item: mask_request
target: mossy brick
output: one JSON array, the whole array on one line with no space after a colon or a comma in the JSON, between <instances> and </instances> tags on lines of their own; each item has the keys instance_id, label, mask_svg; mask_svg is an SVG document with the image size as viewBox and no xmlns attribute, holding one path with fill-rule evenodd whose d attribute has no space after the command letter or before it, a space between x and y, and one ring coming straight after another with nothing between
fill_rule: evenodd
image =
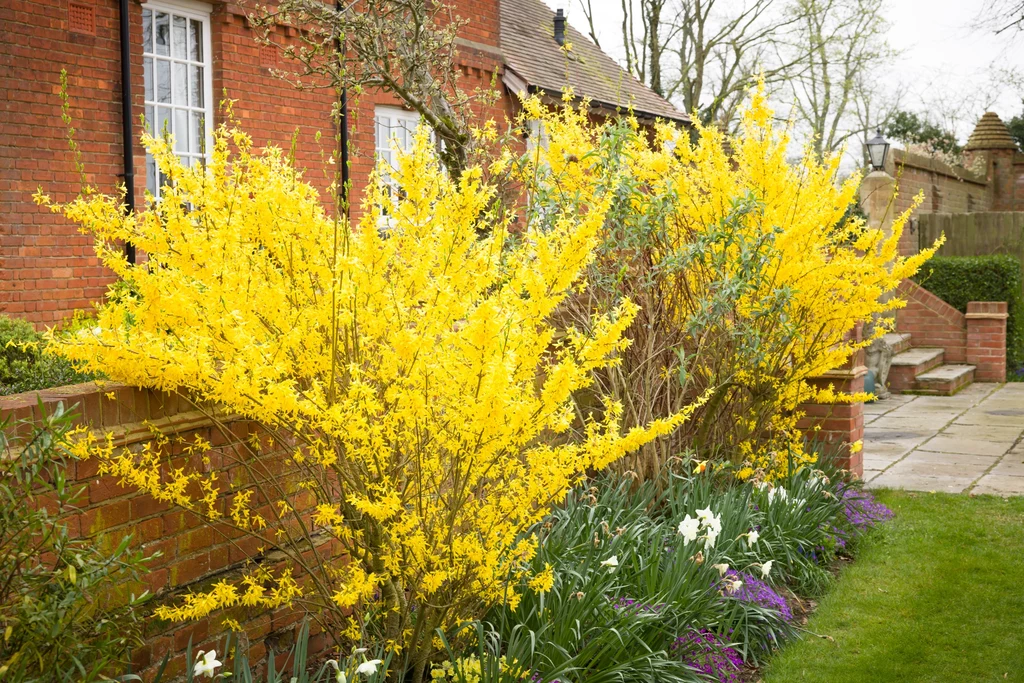
<instances>
[{"instance_id":1,"label":"mossy brick","mask_svg":"<svg viewBox=\"0 0 1024 683\"><path fill-rule=\"evenodd\" d=\"M97 504L115 498L132 495L139 495L133 489L121 485L118 478L111 475L102 475L88 480L88 499L91 504Z\"/></svg>"},{"instance_id":2,"label":"mossy brick","mask_svg":"<svg viewBox=\"0 0 1024 683\"><path fill-rule=\"evenodd\" d=\"M147 493L140 493L131 498L131 516L134 521L140 520L167 512L172 507L169 502L157 500Z\"/></svg>"},{"instance_id":3,"label":"mossy brick","mask_svg":"<svg viewBox=\"0 0 1024 683\"><path fill-rule=\"evenodd\" d=\"M187 556L204 549L209 549L217 539L214 529L207 525L203 525L196 528L183 532L176 537L177 541L176 551L179 557Z\"/></svg>"},{"instance_id":4,"label":"mossy brick","mask_svg":"<svg viewBox=\"0 0 1024 683\"><path fill-rule=\"evenodd\" d=\"M168 588L169 572L168 568L158 568L147 571L143 578L147 589L154 595L159 594L163 591Z\"/></svg>"},{"instance_id":5,"label":"mossy brick","mask_svg":"<svg viewBox=\"0 0 1024 683\"><path fill-rule=\"evenodd\" d=\"M195 652L195 647L200 643L208 638L210 634L210 623L205 619L196 622L187 624L178 628L174 634L173 638L174 646L177 651L181 651L185 649L191 641Z\"/></svg>"},{"instance_id":6,"label":"mossy brick","mask_svg":"<svg viewBox=\"0 0 1024 683\"><path fill-rule=\"evenodd\" d=\"M169 585L173 588L184 587L210 572L210 558L209 553L200 553L187 558L181 559L169 566Z\"/></svg>"},{"instance_id":7,"label":"mossy brick","mask_svg":"<svg viewBox=\"0 0 1024 683\"><path fill-rule=\"evenodd\" d=\"M100 505L85 510L79 517L83 536L90 537L107 530L126 525L130 522L130 502L126 499L108 501Z\"/></svg>"}]
</instances>

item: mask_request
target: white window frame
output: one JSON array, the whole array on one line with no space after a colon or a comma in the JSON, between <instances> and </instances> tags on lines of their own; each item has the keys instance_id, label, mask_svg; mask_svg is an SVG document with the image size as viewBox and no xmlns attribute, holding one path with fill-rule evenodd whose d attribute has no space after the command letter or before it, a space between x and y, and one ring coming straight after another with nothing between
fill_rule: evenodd
<instances>
[{"instance_id":1,"label":"white window frame","mask_svg":"<svg viewBox=\"0 0 1024 683\"><path fill-rule=\"evenodd\" d=\"M171 124L174 128L173 111L184 108L190 115L201 110L204 127L201 153L190 151L185 153L193 161L197 159L202 163L208 162L213 143L213 78L211 5L193 0L148 0L142 4L142 9L151 11L154 23L151 36L154 52L147 52L143 43L144 60L153 59L155 76L157 59L169 61L173 66L170 70L172 82L170 103L158 103L159 96L154 83L153 100L146 99L145 87L143 92L146 111L156 111L156 106L172 107ZM200 22L202 26L202 59L198 61L189 60L187 54L184 60L173 57L173 41L168 47L168 55L155 55L155 17L158 11ZM187 69L189 65L199 65L203 67L202 107L174 102L174 63L185 63ZM147 154L147 189L155 188L155 197L159 198L161 182L149 177L153 159ZM151 122L147 113L147 127L155 134L159 132L155 128L158 118L154 115ZM190 95L186 84L186 99Z\"/></svg>"},{"instance_id":2,"label":"white window frame","mask_svg":"<svg viewBox=\"0 0 1024 683\"><path fill-rule=\"evenodd\" d=\"M408 152L412 147L413 137L422 121L421 116L417 112L404 109L400 107L387 105L376 105L374 111L375 159L379 159L386 154L385 158L392 169L397 170L397 166L393 160L393 151L391 145L392 136L389 134L387 138L382 140L380 136L380 118L387 117L389 121L388 126L389 130L399 127L397 123L408 132L407 143L404 151Z\"/></svg>"}]
</instances>

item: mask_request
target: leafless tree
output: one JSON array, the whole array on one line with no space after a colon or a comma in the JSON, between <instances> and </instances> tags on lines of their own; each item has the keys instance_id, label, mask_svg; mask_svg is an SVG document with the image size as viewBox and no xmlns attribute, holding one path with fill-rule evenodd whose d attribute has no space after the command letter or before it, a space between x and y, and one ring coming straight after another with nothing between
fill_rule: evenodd
<instances>
[{"instance_id":1,"label":"leafless tree","mask_svg":"<svg viewBox=\"0 0 1024 683\"><path fill-rule=\"evenodd\" d=\"M799 17L795 42L787 48L795 55L805 55L807 59L787 76L795 121L811 136L814 151L819 155L837 151L859 132L855 119L858 101L864 97L863 86L897 55L885 38L890 26L884 17L885 0L797 0L792 10Z\"/></svg>"},{"instance_id":2,"label":"leafless tree","mask_svg":"<svg viewBox=\"0 0 1024 683\"><path fill-rule=\"evenodd\" d=\"M986 0L979 13L975 24L976 28L987 31L992 31L998 35L1008 31L1024 31L1024 0Z\"/></svg>"},{"instance_id":3,"label":"leafless tree","mask_svg":"<svg viewBox=\"0 0 1024 683\"><path fill-rule=\"evenodd\" d=\"M848 152L856 158L862 167L866 167L869 162L866 143L879 129L885 129L900 109L906 94L906 86L887 87L874 78L874 74L859 74L854 89L855 95L854 100L853 137L860 140L860 149L852 149Z\"/></svg>"},{"instance_id":4,"label":"leafless tree","mask_svg":"<svg viewBox=\"0 0 1024 683\"><path fill-rule=\"evenodd\" d=\"M442 161L450 173L457 176L466 165L471 137L469 133L470 105L475 96L462 91L458 82L460 73L456 61L458 32L465 24L446 3L433 0L357 0L358 4L338 4L321 0L282 0L274 6L250 4L249 20L261 42L276 45L284 52L286 68L277 70L278 74L300 89L343 88L356 95L366 89L379 89L392 93L420 115L436 136ZM297 27L298 41L285 40L279 26Z\"/></svg>"},{"instance_id":5,"label":"leafless tree","mask_svg":"<svg viewBox=\"0 0 1024 683\"><path fill-rule=\"evenodd\" d=\"M791 71L799 59L788 53L784 59L774 45L795 27L798 17L784 11L787 0L620 0L621 35L626 69L657 93L676 103L687 112L695 112L704 123L715 123L727 129L735 120L739 105L750 86L761 76L770 87L777 86L783 76ZM579 0L592 38L599 44L595 21L594 0Z\"/></svg>"}]
</instances>

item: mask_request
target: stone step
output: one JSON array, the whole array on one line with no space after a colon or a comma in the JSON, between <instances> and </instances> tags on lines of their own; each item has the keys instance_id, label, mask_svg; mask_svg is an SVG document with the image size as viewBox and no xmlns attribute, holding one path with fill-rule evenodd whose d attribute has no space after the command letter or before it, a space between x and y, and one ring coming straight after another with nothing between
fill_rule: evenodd
<instances>
[{"instance_id":1,"label":"stone step","mask_svg":"<svg viewBox=\"0 0 1024 683\"><path fill-rule=\"evenodd\" d=\"M891 391L902 392L915 389L915 381L917 377L943 364L944 352L943 348L919 347L910 349L894 355L891 364L888 376L888 386Z\"/></svg>"},{"instance_id":2,"label":"stone step","mask_svg":"<svg viewBox=\"0 0 1024 683\"><path fill-rule=\"evenodd\" d=\"M973 382L975 373L975 366L964 364L945 364L916 377L913 393L922 394L950 396Z\"/></svg>"},{"instance_id":3,"label":"stone step","mask_svg":"<svg viewBox=\"0 0 1024 683\"><path fill-rule=\"evenodd\" d=\"M905 352L911 348L911 334L907 333L889 333L884 335L883 339L888 346L893 349L893 355Z\"/></svg>"}]
</instances>

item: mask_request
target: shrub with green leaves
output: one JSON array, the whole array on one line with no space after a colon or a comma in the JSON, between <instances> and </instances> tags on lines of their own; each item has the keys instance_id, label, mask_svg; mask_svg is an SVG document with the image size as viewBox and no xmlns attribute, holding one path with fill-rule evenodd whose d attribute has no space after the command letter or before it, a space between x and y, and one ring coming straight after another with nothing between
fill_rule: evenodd
<instances>
[{"instance_id":1,"label":"shrub with green leaves","mask_svg":"<svg viewBox=\"0 0 1024 683\"><path fill-rule=\"evenodd\" d=\"M82 382L95 378L95 374L78 372L69 360L46 353L46 338L27 321L0 315L0 395L7 395ZM70 332L82 325L82 318L76 318L65 331Z\"/></svg>"},{"instance_id":2,"label":"shrub with green leaves","mask_svg":"<svg viewBox=\"0 0 1024 683\"><path fill-rule=\"evenodd\" d=\"M147 558L129 547L130 538L120 539L113 550L105 551L92 540L71 537L64 519L76 511L75 502L83 495L83 488L73 486L66 476L66 444L72 421L62 405L38 424L0 424L0 600L0 680L7 682L53 681L63 683L103 680L127 666L130 648L140 643L143 624L140 608L149 596L145 591L133 594L131 588L139 586Z\"/></svg>"},{"instance_id":3,"label":"shrub with green leaves","mask_svg":"<svg viewBox=\"0 0 1024 683\"><path fill-rule=\"evenodd\" d=\"M1009 255L932 257L913 279L920 285L961 312L966 312L968 301L1004 301L1008 302L1007 337L1007 357L1008 379L1024 380L1024 294L1021 262Z\"/></svg>"}]
</instances>

